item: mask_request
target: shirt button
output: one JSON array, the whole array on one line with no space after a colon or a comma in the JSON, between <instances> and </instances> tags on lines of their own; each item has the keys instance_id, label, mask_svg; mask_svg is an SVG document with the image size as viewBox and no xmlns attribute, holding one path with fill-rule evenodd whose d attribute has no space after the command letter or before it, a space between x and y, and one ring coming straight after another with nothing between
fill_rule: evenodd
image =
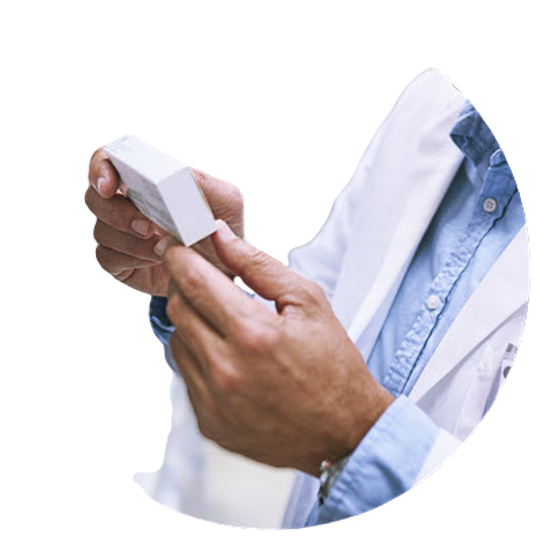
<instances>
[{"instance_id":1,"label":"shirt button","mask_svg":"<svg viewBox=\"0 0 540 540\"><path fill-rule=\"evenodd\" d=\"M438 296L434 295L431 295L427 300L427 306L430 310L434 310L438 308L439 307L441 302Z\"/></svg>"},{"instance_id":2,"label":"shirt button","mask_svg":"<svg viewBox=\"0 0 540 540\"><path fill-rule=\"evenodd\" d=\"M490 197L484 200L483 204L483 208L487 213L491 213L495 211L497 207L497 202L494 198Z\"/></svg>"}]
</instances>

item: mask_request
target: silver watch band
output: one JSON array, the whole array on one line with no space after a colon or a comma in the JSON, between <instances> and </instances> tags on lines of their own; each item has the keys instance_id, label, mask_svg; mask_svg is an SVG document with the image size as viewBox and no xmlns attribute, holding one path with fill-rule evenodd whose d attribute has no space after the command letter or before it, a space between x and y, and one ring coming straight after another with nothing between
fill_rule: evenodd
<instances>
[{"instance_id":1,"label":"silver watch band","mask_svg":"<svg viewBox=\"0 0 540 540\"><path fill-rule=\"evenodd\" d=\"M319 505L323 505L332 488L338 479L350 456L347 456L333 463L326 460L323 461L320 466L320 484L318 496Z\"/></svg>"}]
</instances>

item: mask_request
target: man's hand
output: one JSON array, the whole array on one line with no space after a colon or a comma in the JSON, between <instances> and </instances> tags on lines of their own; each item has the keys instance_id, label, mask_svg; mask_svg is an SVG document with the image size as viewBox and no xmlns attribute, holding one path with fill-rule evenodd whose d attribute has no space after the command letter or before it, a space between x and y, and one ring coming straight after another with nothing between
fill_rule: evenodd
<instances>
[{"instance_id":1,"label":"man's hand","mask_svg":"<svg viewBox=\"0 0 540 540\"><path fill-rule=\"evenodd\" d=\"M162 257L167 241L165 233L138 211L122 192L118 175L104 151L100 149L93 154L90 164L89 175L90 186L86 192L85 199L87 205L97 219L93 234L98 244L96 255L98 261L103 268L117 279L138 290L157 296L166 296L170 277L168 272L162 263ZM214 178L192 168L192 173L206 197L215 217L225 220L237 234L243 236L243 199L240 191L234 185ZM216 255L211 239L207 238L192 247L200 254L223 271L227 271Z\"/></svg>"},{"instance_id":2,"label":"man's hand","mask_svg":"<svg viewBox=\"0 0 540 540\"><path fill-rule=\"evenodd\" d=\"M322 290L315 284L299 276L271 257L242 241L222 222L218 222L218 230L212 237L217 254L232 273L241 277L246 284L265 298L275 301L277 313L273 313L241 290L193 250L177 245L170 246L163 257L171 278L167 314L177 329L170 340L171 351L185 382L202 434L229 450L274 466L294 468L317 476L322 459L334 461L352 452L393 399L372 377L363 359L335 316Z\"/></svg>"}]
</instances>

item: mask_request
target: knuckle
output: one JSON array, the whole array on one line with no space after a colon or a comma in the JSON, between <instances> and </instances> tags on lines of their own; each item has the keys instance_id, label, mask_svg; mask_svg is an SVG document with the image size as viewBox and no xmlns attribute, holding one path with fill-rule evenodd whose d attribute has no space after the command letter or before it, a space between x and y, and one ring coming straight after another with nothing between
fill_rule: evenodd
<instances>
[{"instance_id":1,"label":"knuckle","mask_svg":"<svg viewBox=\"0 0 540 540\"><path fill-rule=\"evenodd\" d=\"M166 313L168 317L171 321L178 319L181 314L183 306L183 303L179 294L174 292L168 299L166 309Z\"/></svg>"},{"instance_id":2,"label":"knuckle","mask_svg":"<svg viewBox=\"0 0 540 540\"><path fill-rule=\"evenodd\" d=\"M227 196L228 205L236 211L241 210L244 205L244 198L242 193L235 184L228 183L229 188L229 192Z\"/></svg>"},{"instance_id":3,"label":"knuckle","mask_svg":"<svg viewBox=\"0 0 540 540\"><path fill-rule=\"evenodd\" d=\"M106 225L100 219L96 219L92 228L92 240L97 244L101 244L106 247L109 247L110 239Z\"/></svg>"},{"instance_id":4,"label":"knuckle","mask_svg":"<svg viewBox=\"0 0 540 540\"><path fill-rule=\"evenodd\" d=\"M118 261L116 257L117 254L108 249L101 245L98 245L96 249L96 258L103 270L110 274L114 277L121 280L120 277L121 273L126 269L121 266Z\"/></svg>"},{"instance_id":5,"label":"knuckle","mask_svg":"<svg viewBox=\"0 0 540 540\"><path fill-rule=\"evenodd\" d=\"M235 189L233 195L232 195L235 205L240 208L243 208L244 204L244 197L242 192L235 186Z\"/></svg>"},{"instance_id":6,"label":"knuckle","mask_svg":"<svg viewBox=\"0 0 540 540\"><path fill-rule=\"evenodd\" d=\"M173 267L175 262L178 257L178 250L180 246L173 244L169 244L166 248L162 258L164 265L169 268Z\"/></svg>"},{"instance_id":7,"label":"knuckle","mask_svg":"<svg viewBox=\"0 0 540 540\"><path fill-rule=\"evenodd\" d=\"M90 186L87 189L84 196L84 200L87 207L92 211L93 205L93 196L94 188Z\"/></svg>"},{"instance_id":8,"label":"knuckle","mask_svg":"<svg viewBox=\"0 0 540 540\"><path fill-rule=\"evenodd\" d=\"M234 392L238 389L240 380L236 371L230 367L217 364L214 364L210 371L210 372L214 387L223 393L230 393Z\"/></svg>"},{"instance_id":9,"label":"knuckle","mask_svg":"<svg viewBox=\"0 0 540 540\"><path fill-rule=\"evenodd\" d=\"M300 290L304 301L311 303L318 303L322 301L325 296L323 289L317 283L310 281L306 281L303 286Z\"/></svg>"},{"instance_id":10,"label":"knuckle","mask_svg":"<svg viewBox=\"0 0 540 540\"><path fill-rule=\"evenodd\" d=\"M249 256L244 257L240 265L239 272L238 272L240 276L245 275L251 271L255 271L260 268L264 268L267 263L267 255L261 250L257 248L252 246L247 246ZM238 237L232 240L238 244L244 243L239 237Z\"/></svg>"},{"instance_id":11,"label":"knuckle","mask_svg":"<svg viewBox=\"0 0 540 540\"><path fill-rule=\"evenodd\" d=\"M323 288L318 284L314 282L310 282L310 286L312 294L315 298L319 299L319 300L325 297L325 294Z\"/></svg>"},{"instance_id":12,"label":"knuckle","mask_svg":"<svg viewBox=\"0 0 540 540\"><path fill-rule=\"evenodd\" d=\"M96 242L101 243L102 237L102 229L99 221L96 221L96 222L93 229L93 237Z\"/></svg>"},{"instance_id":13,"label":"knuckle","mask_svg":"<svg viewBox=\"0 0 540 540\"><path fill-rule=\"evenodd\" d=\"M254 324L244 324L240 328L238 332L238 340L241 347L247 354L255 356L264 353L273 348L276 344L277 338L277 334L273 329L266 326L261 326Z\"/></svg>"},{"instance_id":14,"label":"knuckle","mask_svg":"<svg viewBox=\"0 0 540 540\"><path fill-rule=\"evenodd\" d=\"M103 269L107 270L105 254L105 250L102 246L98 245L96 248L96 258L98 262Z\"/></svg>"},{"instance_id":15,"label":"knuckle","mask_svg":"<svg viewBox=\"0 0 540 540\"><path fill-rule=\"evenodd\" d=\"M186 269L180 277L179 280L180 287L184 290L195 291L199 290L203 284L201 273L194 268Z\"/></svg>"},{"instance_id":16,"label":"knuckle","mask_svg":"<svg viewBox=\"0 0 540 540\"><path fill-rule=\"evenodd\" d=\"M174 258L174 254L175 250L174 247L166 250L163 255L163 262L165 266L170 267L173 262Z\"/></svg>"},{"instance_id":17,"label":"knuckle","mask_svg":"<svg viewBox=\"0 0 540 540\"><path fill-rule=\"evenodd\" d=\"M246 317L241 317L239 316L232 320L233 324L232 328L236 342L243 348L248 348L251 344L251 338L253 334L252 322Z\"/></svg>"},{"instance_id":18,"label":"knuckle","mask_svg":"<svg viewBox=\"0 0 540 540\"><path fill-rule=\"evenodd\" d=\"M233 208L235 208L236 213L241 213L244 207L244 199L242 194L239 194L235 199L232 204L233 204ZM238 234L241 234L237 231L234 231Z\"/></svg>"}]
</instances>

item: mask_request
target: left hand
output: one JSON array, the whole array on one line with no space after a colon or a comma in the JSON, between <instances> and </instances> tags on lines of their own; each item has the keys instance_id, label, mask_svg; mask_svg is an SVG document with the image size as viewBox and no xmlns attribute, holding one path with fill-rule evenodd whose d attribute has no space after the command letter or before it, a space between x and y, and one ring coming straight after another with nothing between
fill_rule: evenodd
<instances>
[{"instance_id":1,"label":"left hand","mask_svg":"<svg viewBox=\"0 0 540 540\"><path fill-rule=\"evenodd\" d=\"M218 231L213 235L214 248L225 266L263 297L275 301L277 313L273 313L254 299L250 298L223 274L193 250L179 245L170 246L163 257L171 278L167 313L176 329L170 341L171 351L185 382L202 434L228 450L273 466L294 468L318 477L321 460L335 461L351 453L393 400L392 396L374 380L361 355L335 316L321 288L313 282L303 278L263 252L243 242L222 221L218 221Z\"/></svg>"}]
</instances>

